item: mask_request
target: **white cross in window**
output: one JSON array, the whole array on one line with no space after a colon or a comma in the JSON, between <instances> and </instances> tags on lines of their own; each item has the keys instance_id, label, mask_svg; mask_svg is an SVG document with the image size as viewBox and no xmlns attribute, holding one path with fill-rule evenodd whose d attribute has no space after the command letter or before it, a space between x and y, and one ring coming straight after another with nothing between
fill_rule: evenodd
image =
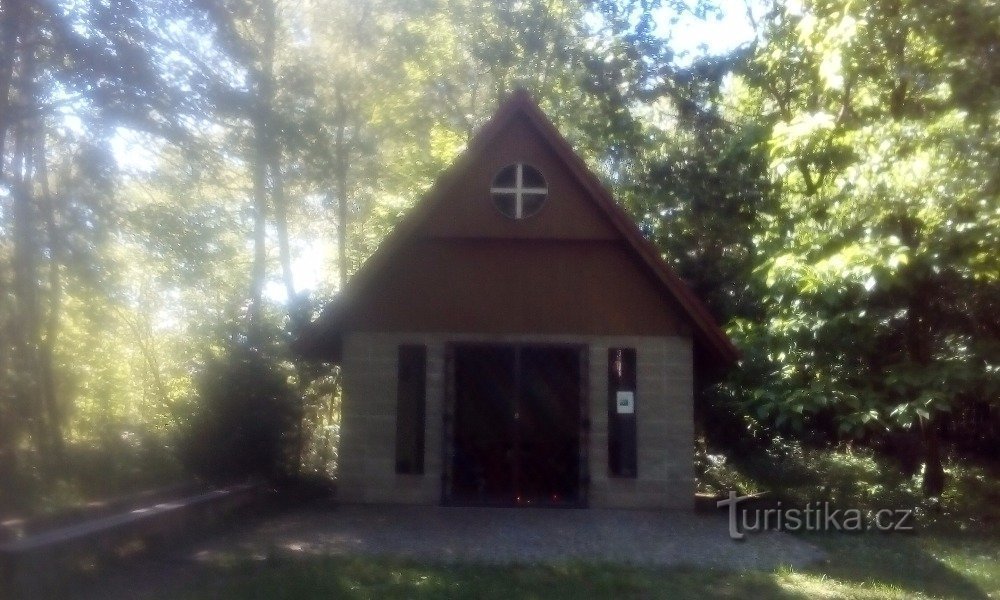
<instances>
[{"instance_id":1,"label":"white cross in window","mask_svg":"<svg viewBox=\"0 0 1000 600\"><path fill-rule=\"evenodd\" d=\"M511 193L515 195L515 218L520 220L523 216L523 194L547 194L547 187L524 187L523 180L523 164L519 162L516 166L516 176L515 187L491 187L491 193L504 193L509 194Z\"/></svg>"}]
</instances>

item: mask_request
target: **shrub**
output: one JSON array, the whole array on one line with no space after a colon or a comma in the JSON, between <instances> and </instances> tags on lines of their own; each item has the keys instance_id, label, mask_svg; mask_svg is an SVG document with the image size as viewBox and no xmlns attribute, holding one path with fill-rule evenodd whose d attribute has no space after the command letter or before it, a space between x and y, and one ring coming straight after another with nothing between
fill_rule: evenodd
<instances>
[{"instance_id":1,"label":"shrub","mask_svg":"<svg viewBox=\"0 0 1000 600\"><path fill-rule=\"evenodd\" d=\"M222 358L210 360L197 380L198 399L181 448L184 463L191 472L206 479L223 480L252 476L262 476L274 479L290 474L296 463L301 403L279 361L251 348L235 345Z\"/></svg>"}]
</instances>

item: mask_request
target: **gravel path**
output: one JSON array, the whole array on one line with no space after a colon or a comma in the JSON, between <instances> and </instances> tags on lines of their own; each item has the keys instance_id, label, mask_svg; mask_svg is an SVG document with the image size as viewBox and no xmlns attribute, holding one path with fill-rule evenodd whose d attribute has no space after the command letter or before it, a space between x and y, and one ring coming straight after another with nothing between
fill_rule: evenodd
<instances>
[{"instance_id":1,"label":"gravel path","mask_svg":"<svg viewBox=\"0 0 1000 600\"><path fill-rule=\"evenodd\" d=\"M663 566L685 565L729 569L772 569L782 564L801 566L824 558L820 549L790 535L773 532L751 534L738 543L729 538L725 515L704 515L675 511L465 508L461 507L356 506L314 506L283 515L241 532L215 538L196 548L195 555L201 559L236 553L264 556L274 553L397 556L432 562L529 563L577 560Z\"/></svg>"},{"instance_id":2,"label":"gravel path","mask_svg":"<svg viewBox=\"0 0 1000 600\"><path fill-rule=\"evenodd\" d=\"M609 510L458 508L386 506L339 506L321 502L265 519L232 526L228 533L219 533L158 555L128 563L67 595L78 600L126 600L172 598L210 571L213 558L260 558L281 554L294 555L371 556L402 557L426 563L466 562L496 564L580 561L648 566L689 566L735 570L770 570L782 564L800 566L823 559L824 552L794 536L772 532L750 534L740 543L729 539L725 515L704 515L686 512Z\"/></svg>"}]
</instances>

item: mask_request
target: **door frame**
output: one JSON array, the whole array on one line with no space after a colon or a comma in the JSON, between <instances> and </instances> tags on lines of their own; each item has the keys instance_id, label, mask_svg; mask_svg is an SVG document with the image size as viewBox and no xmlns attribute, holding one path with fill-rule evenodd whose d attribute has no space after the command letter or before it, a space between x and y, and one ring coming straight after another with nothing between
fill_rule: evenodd
<instances>
[{"instance_id":1,"label":"door frame","mask_svg":"<svg viewBox=\"0 0 1000 600\"><path fill-rule=\"evenodd\" d=\"M590 479L589 459L590 413L590 382L589 345L585 343L533 341L464 340L444 343L444 394L442 410L441 506L468 506L468 503L457 501L452 497L452 476L454 456L454 414L456 393L455 368L455 352L463 348L490 347L514 348L515 354L515 387L520 387L520 356L522 348L556 349L568 349L577 351L579 368L579 382L578 465L578 489L576 502L552 505L546 504L531 505L536 507L571 508L586 508L588 504ZM510 502L496 505L519 507L525 506Z\"/></svg>"}]
</instances>

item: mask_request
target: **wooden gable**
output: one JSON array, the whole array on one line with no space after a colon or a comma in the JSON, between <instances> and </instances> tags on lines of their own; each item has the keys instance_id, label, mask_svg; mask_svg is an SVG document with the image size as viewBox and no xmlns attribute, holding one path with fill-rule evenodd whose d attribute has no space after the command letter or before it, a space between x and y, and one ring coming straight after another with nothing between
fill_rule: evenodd
<instances>
[{"instance_id":1,"label":"wooden gable","mask_svg":"<svg viewBox=\"0 0 1000 600\"><path fill-rule=\"evenodd\" d=\"M481 153L458 177L446 193L448 199L435 205L425 216L419 228L420 236L432 238L565 240L619 240L621 236L599 208L592 200L568 167L528 119L512 118L506 127L499 131ZM549 191L547 200L537 214L525 219L517 220L506 217L498 211L491 198L490 189L493 178L504 166L520 162L535 166L544 175Z\"/></svg>"},{"instance_id":2,"label":"wooden gable","mask_svg":"<svg viewBox=\"0 0 1000 600\"><path fill-rule=\"evenodd\" d=\"M734 362L738 353L698 300L668 266L525 93L515 93L473 139L464 155L449 169L349 283L345 292L302 332L293 349L304 355L338 361L341 338L347 332L426 332L495 335L556 334L587 335L675 335L691 337L721 365ZM498 170L515 162L534 165L545 177L549 196L538 213L519 221L501 214L492 201L489 188Z\"/></svg>"}]
</instances>

